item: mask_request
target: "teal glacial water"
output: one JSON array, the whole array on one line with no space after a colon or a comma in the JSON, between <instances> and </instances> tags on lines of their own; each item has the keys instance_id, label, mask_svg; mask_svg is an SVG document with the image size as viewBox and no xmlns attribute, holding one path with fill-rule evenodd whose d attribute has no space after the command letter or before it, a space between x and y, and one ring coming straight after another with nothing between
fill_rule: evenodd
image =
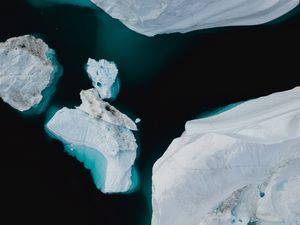
<instances>
[{"instance_id":1,"label":"teal glacial water","mask_svg":"<svg viewBox=\"0 0 300 225\"><path fill-rule=\"evenodd\" d=\"M0 42L10 37L33 33L43 38L51 48L56 51L58 61L63 67L64 71L57 84L48 108L73 107L80 104L79 91L93 87L84 69L88 58L103 59L115 62L119 70L120 82L120 92L113 105L133 118L140 117L139 130L136 134L139 145L139 155L135 164L139 175L139 187L134 193L123 195L104 195L94 185L91 174L83 165L64 151L64 144L48 137L43 127L47 119L47 113L33 116L25 116L12 110L7 104L0 102L1 146L1 156L0 173L1 179L0 192L1 220L8 221L12 224L64 224L107 225L151 225L151 172L153 164L164 152L173 139L183 133L185 121L198 117L202 113L209 111L209 115L217 113L213 109L287 89L300 85L298 57L293 56L300 51L299 43L300 37L300 17L297 10L272 23L258 26L214 29L183 34L160 35L153 37L148 37L135 33L85 0L77 1L65 0L63 4L56 4L59 0L10 0L0 4Z\"/></svg>"}]
</instances>

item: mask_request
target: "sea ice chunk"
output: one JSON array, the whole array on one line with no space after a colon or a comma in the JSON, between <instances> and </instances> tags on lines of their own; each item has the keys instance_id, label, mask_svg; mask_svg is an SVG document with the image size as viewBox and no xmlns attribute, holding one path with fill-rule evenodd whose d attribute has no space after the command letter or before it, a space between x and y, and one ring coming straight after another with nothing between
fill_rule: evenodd
<instances>
[{"instance_id":1,"label":"sea ice chunk","mask_svg":"<svg viewBox=\"0 0 300 225\"><path fill-rule=\"evenodd\" d=\"M113 62L109 62L106 60L102 59L98 61L97 61L93 59L89 58L86 66L86 70L89 76L92 81L93 86L96 88L101 98L104 99L115 98L119 92L120 86L118 78L117 80L118 70L116 66Z\"/></svg>"},{"instance_id":2,"label":"sea ice chunk","mask_svg":"<svg viewBox=\"0 0 300 225\"><path fill-rule=\"evenodd\" d=\"M74 109L63 108L57 111L46 125L46 129L56 138L68 144L67 152L76 157L79 161L83 162L86 167L91 170L94 181L98 189L105 193L127 192L134 188L135 183L132 171L136 155L137 146L135 138L132 132L129 128L135 124L125 115L118 111L109 104L104 102L98 97L96 89L90 89L85 91L81 91L81 95L82 105ZM136 125L132 128L136 129Z\"/></svg>"},{"instance_id":3,"label":"sea ice chunk","mask_svg":"<svg viewBox=\"0 0 300 225\"><path fill-rule=\"evenodd\" d=\"M150 36L163 33L184 32L208 28L229 26L262 24L275 19L283 15L291 10L298 5L299 0L216 0L129 0L90 0L114 18L118 19L128 27L136 32Z\"/></svg>"},{"instance_id":4,"label":"sea ice chunk","mask_svg":"<svg viewBox=\"0 0 300 225\"><path fill-rule=\"evenodd\" d=\"M220 225L238 224L245 225L254 223L264 225L300 225L300 200L298 194L300 190L300 125L300 87L291 90L248 101L220 114L206 118L193 120L186 123L185 130L181 137L174 140L164 154L155 164L153 168L153 183L152 200L153 210L152 225Z\"/></svg>"},{"instance_id":5,"label":"sea ice chunk","mask_svg":"<svg viewBox=\"0 0 300 225\"><path fill-rule=\"evenodd\" d=\"M137 127L135 123L127 116L119 111L108 103L102 100L99 96L95 88L84 91L81 91L80 96L81 96L82 104L77 108L87 113L92 116L96 119L100 119L112 124L119 125L117 126L122 126L131 130L137 130Z\"/></svg>"},{"instance_id":6,"label":"sea ice chunk","mask_svg":"<svg viewBox=\"0 0 300 225\"><path fill-rule=\"evenodd\" d=\"M58 63L56 59L54 50L50 49L47 44L40 39L29 35L17 37L8 39L5 43L0 43L0 97L6 102L14 108L20 111L25 111L37 106L43 99L47 101L50 95L52 94L55 83L62 72L62 68ZM36 109L41 113L42 109Z\"/></svg>"}]
</instances>

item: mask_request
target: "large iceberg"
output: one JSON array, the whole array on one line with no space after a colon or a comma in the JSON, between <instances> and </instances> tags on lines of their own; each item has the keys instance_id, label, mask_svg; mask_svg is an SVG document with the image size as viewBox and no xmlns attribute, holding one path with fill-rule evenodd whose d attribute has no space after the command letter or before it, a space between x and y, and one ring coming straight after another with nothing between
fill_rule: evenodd
<instances>
[{"instance_id":1,"label":"large iceberg","mask_svg":"<svg viewBox=\"0 0 300 225\"><path fill-rule=\"evenodd\" d=\"M132 191L136 184L135 172L133 166L137 152L137 147L136 140L132 131L137 129L135 123L130 119L108 103L104 102L99 96L97 90L93 88L80 93L82 104L74 109L65 108L59 109L46 125L47 131L55 137L66 144L66 150L84 164L86 168L90 169L95 183L98 189L105 193L115 193Z\"/></svg>"},{"instance_id":2,"label":"large iceberg","mask_svg":"<svg viewBox=\"0 0 300 225\"><path fill-rule=\"evenodd\" d=\"M46 43L42 40L29 35L17 37L8 39L5 43L0 43L0 97L6 102L14 108L20 111L26 111L32 108L36 108L36 112L41 112L49 99L49 98L52 93L58 78L62 73L62 68L58 63L56 59L54 50L50 49Z\"/></svg>"},{"instance_id":3,"label":"large iceberg","mask_svg":"<svg viewBox=\"0 0 300 225\"><path fill-rule=\"evenodd\" d=\"M151 36L162 33L185 32L208 28L229 26L262 24L275 19L283 15L291 10L298 5L299 0L211 0L120 0L90 0L114 18L118 19L129 28L139 33Z\"/></svg>"},{"instance_id":4,"label":"large iceberg","mask_svg":"<svg viewBox=\"0 0 300 225\"><path fill-rule=\"evenodd\" d=\"M198 119L187 122L182 136L174 140L164 154L155 164L153 168L152 204L153 210L152 225L227 225L231 224L248 225L252 224L267 225L300 225L300 99L300 87L291 90L248 101L224 112L207 118Z\"/></svg>"}]
</instances>

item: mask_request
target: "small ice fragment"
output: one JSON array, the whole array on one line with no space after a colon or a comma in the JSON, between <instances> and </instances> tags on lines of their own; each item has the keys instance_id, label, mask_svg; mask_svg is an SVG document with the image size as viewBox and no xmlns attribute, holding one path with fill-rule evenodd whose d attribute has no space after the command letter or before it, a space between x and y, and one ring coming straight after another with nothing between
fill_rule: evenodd
<instances>
[{"instance_id":1,"label":"small ice fragment","mask_svg":"<svg viewBox=\"0 0 300 225\"><path fill-rule=\"evenodd\" d=\"M95 87L99 94L102 99L106 99L115 98L117 95L119 91L120 87L119 81L117 77L118 73L118 70L115 64L115 63L102 59L98 61L97 61L93 59L89 58L86 67L86 73L87 71L89 77L92 81L93 86Z\"/></svg>"}]
</instances>

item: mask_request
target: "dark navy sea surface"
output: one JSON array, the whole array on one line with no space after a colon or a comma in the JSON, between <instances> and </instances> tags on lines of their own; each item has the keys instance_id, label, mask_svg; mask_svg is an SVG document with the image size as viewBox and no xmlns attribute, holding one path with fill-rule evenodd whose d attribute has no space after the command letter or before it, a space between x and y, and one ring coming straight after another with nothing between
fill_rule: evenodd
<instances>
[{"instance_id":1,"label":"dark navy sea surface","mask_svg":"<svg viewBox=\"0 0 300 225\"><path fill-rule=\"evenodd\" d=\"M0 41L4 41L8 38L26 34L40 35L56 52L58 60L64 68L64 73L58 82L57 89L50 102L51 107L72 107L80 104L79 92L92 86L84 70L84 65L89 57L97 59L103 58L115 62L118 66L121 84L120 95L112 104L133 118L140 117L141 121L137 135L140 147L136 166L140 176L140 186L136 192L126 195L104 195L95 187L89 171L80 163L65 152L63 144L48 137L44 129L44 125L47 118L47 111L39 115L23 115L1 101L0 106L1 143L0 184L0 224L70 224L93 225L151 225L151 171L153 163L162 155L174 138L181 135L186 121L196 118L202 113L234 103L289 89L299 85L300 19L299 8L275 22L260 26L224 28L193 32L185 34L160 35L153 37L148 37L135 33L100 10L68 5L55 5L45 8L38 8L28 4L26 0L9 0L0 2Z\"/></svg>"}]
</instances>

